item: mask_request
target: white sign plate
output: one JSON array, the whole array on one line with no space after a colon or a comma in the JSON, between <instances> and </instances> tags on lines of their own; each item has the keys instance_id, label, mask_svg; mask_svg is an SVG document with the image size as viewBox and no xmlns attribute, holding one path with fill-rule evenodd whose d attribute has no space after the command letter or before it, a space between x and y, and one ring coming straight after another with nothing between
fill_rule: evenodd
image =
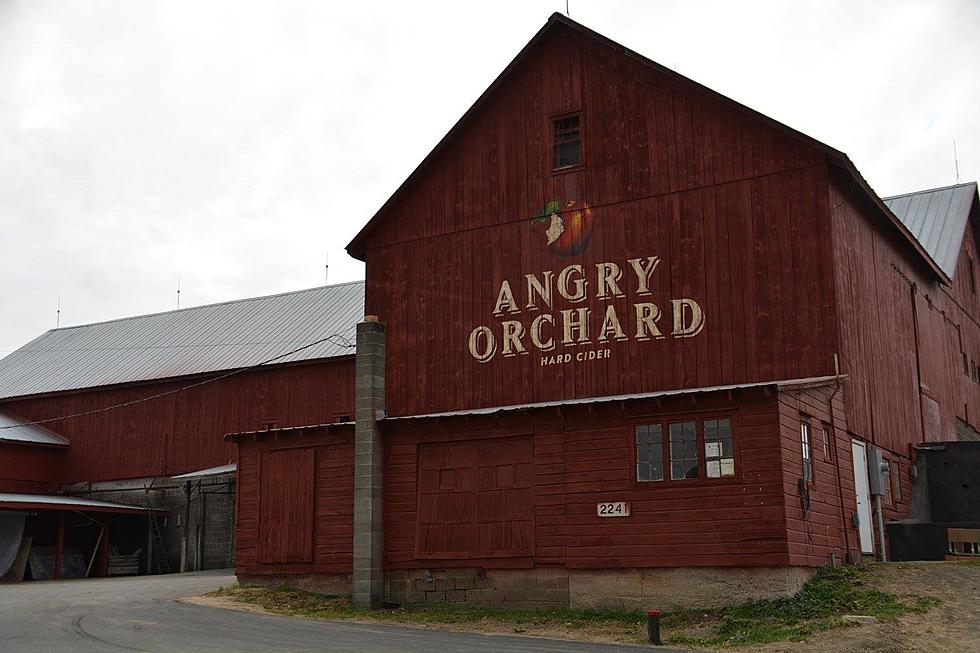
<instances>
[{"instance_id":1,"label":"white sign plate","mask_svg":"<svg viewBox=\"0 0 980 653\"><path fill-rule=\"evenodd\" d=\"M630 504L627 502L602 502L597 504L597 515L600 517L626 517L630 516Z\"/></svg>"}]
</instances>

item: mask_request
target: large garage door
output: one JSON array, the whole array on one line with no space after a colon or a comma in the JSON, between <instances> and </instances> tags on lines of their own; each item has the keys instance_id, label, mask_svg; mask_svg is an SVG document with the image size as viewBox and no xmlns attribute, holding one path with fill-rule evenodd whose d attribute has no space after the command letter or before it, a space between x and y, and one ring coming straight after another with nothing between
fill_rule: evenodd
<instances>
[{"instance_id":1,"label":"large garage door","mask_svg":"<svg viewBox=\"0 0 980 653\"><path fill-rule=\"evenodd\" d=\"M450 443L427 444L419 446L418 511L416 555L421 558L443 558L520 557L533 555L533 525L532 518L533 444L529 437Z\"/></svg>"},{"instance_id":2,"label":"large garage door","mask_svg":"<svg viewBox=\"0 0 980 653\"><path fill-rule=\"evenodd\" d=\"M298 448L263 452L261 458L260 481L260 503L258 557L260 563L288 563L312 561L313 551L315 449L311 448Z\"/></svg>"}]
</instances>

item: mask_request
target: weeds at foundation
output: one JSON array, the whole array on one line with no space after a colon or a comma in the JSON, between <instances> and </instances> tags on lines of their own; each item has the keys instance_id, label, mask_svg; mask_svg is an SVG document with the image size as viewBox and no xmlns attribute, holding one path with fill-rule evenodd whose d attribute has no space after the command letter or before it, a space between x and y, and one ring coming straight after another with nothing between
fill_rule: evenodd
<instances>
[{"instance_id":1,"label":"weeds at foundation","mask_svg":"<svg viewBox=\"0 0 980 653\"><path fill-rule=\"evenodd\" d=\"M800 641L817 632L854 625L842 619L845 614L871 615L883 622L893 621L906 614L926 612L939 603L937 599L914 595L897 595L874 588L874 564L820 570L797 595L787 598L746 602L721 608L676 610L665 615L662 624L664 643L673 645L724 648L783 641ZM509 608L496 606L444 605L376 610L353 605L349 598L294 589L284 585L274 588L236 585L211 594L256 606L276 614L317 619L394 623L421 627L472 630L635 644L646 643L646 614L639 612L580 610L542 610Z\"/></svg>"},{"instance_id":2,"label":"weeds at foundation","mask_svg":"<svg viewBox=\"0 0 980 653\"><path fill-rule=\"evenodd\" d=\"M904 614L925 612L938 604L938 599L914 595L900 596L873 588L874 565L821 569L796 596L778 599L752 601L721 608L702 610L679 610L666 616L663 624L668 633L669 643L698 646L727 647L783 641L802 641L812 634L833 628L854 625L843 620L845 614L870 615L884 622L893 621Z\"/></svg>"}]
</instances>

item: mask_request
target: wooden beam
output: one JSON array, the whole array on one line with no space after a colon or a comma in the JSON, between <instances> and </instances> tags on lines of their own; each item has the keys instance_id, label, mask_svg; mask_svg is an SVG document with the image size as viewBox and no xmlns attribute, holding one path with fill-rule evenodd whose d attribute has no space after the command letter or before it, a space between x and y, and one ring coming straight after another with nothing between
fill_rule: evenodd
<instances>
[{"instance_id":1,"label":"wooden beam","mask_svg":"<svg viewBox=\"0 0 980 653\"><path fill-rule=\"evenodd\" d=\"M55 547L54 576L56 580L61 578L64 541L65 512L59 511L58 523L57 527Z\"/></svg>"}]
</instances>

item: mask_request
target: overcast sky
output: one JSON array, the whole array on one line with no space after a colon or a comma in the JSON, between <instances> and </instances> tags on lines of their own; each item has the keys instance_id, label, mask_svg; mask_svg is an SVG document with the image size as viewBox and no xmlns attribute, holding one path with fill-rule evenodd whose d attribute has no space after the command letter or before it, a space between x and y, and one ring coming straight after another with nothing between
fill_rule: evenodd
<instances>
[{"instance_id":1,"label":"overcast sky","mask_svg":"<svg viewBox=\"0 0 980 653\"><path fill-rule=\"evenodd\" d=\"M0 0L0 356L54 327L59 296L62 326L172 309L180 277L182 307L323 285L325 259L329 258L331 283L363 278L363 266L343 252L348 241L553 12L564 9L564 1L413 2L57 2ZM734 2L570 0L572 18L677 71L847 153L881 196L954 183L953 139L962 181L980 178L980 3L975 0Z\"/></svg>"}]
</instances>

